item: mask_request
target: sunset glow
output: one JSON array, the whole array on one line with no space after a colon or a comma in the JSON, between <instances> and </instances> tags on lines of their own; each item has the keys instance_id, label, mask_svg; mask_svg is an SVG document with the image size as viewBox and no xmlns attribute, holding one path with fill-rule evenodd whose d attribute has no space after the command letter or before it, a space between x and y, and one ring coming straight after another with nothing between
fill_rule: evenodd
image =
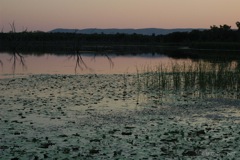
<instances>
[{"instance_id":1,"label":"sunset glow","mask_svg":"<svg viewBox=\"0 0 240 160\"><path fill-rule=\"evenodd\" d=\"M75 28L79 29L88 28L208 28L212 25L228 24L234 28L236 28L235 22L240 20L239 16L240 12L239 10L240 2L239 0L210 0L206 1L194 0L147 0L121 0L117 1L101 0L88 0L90 1L82 0L53 0L49 1L45 0L20 0L22 1L14 0L1 0L0 5L0 29L7 33L10 29L9 23L15 22L15 24L17 31L21 31L27 28L30 31L40 30L43 31L48 31L57 28Z\"/></svg>"}]
</instances>

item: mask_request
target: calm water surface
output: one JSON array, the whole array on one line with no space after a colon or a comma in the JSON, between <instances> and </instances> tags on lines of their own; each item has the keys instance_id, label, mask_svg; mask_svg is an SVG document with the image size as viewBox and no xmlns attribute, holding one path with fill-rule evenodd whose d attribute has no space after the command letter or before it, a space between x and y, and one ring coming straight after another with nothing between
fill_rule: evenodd
<instances>
[{"instance_id":1,"label":"calm water surface","mask_svg":"<svg viewBox=\"0 0 240 160\"><path fill-rule=\"evenodd\" d=\"M18 76L22 76L36 74L111 74L132 73L136 73L137 69L142 70L148 66L156 66L160 64L166 64L171 63L177 61L185 61L189 62L191 60L187 59L175 60L175 59L162 55L157 55L147 54L136 56L95 56L87 54L83 54L80 56L59 55L49 54L38 55L34 54L30 55L20 55L8 53L0 53L0 78L14 77Z\"/></svg>"}]
</instances>

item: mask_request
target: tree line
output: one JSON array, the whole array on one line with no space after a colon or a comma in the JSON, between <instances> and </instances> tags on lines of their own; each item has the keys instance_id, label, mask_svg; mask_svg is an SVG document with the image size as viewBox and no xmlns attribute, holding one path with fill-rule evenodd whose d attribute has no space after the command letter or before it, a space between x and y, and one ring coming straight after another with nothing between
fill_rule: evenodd
<instances>
[{"instance_id":1,"label":"tree line","mask_svg":"<svg viewBox=\"0 0 240 160\"><path fill-rule=\"evenodd\" d=\"M231 26L224 24L225 25L215 26L217 25L210 26L210 29L200 30L193 30L189 32L175 32L165 35L156 35L153 33L152 35L132 34L124 34L120 33L114 34L88 34L66 33L56 33L36 31L32 32L25 30L21 32L16 32L14 24L11 25L12 31L8 33L0 32L0 50L6 50L14 48L22 49L25 48L37 48L35 47L44 48L62 48L80 50L85 46L96 46L127 45L166 45L164 44L184 45L182 44L192 47L202 47L204 46L209 47L213 46L217 44L221 47L225 45L222 44L228 44L227 48L240 49L240 22L236 22L237 29L231 29Z\"/></svg>"}]
</instances>

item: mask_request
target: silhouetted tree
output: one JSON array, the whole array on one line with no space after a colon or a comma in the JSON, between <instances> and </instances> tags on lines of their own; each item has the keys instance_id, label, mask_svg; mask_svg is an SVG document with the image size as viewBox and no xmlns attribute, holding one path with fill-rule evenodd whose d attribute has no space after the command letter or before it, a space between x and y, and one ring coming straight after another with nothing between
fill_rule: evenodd
<instances>
[{"instance_id":1,"label":"silhouetted tree","mask_svg":"<svg viewBox=\"0 0 240 160\"><path fill-rule=\"evenodd\" d=\"M240 22L238 22L240 21L236 22L236 27L237 25L238 30L240 30Z\"/></svg>"},{"instance_id":2,"label":"silhouetted tree","mask_svg":"<svg viewBox=\"0 0 240 160\"><path fill-rule=\"evenodd\" d=\"M96 34L98 33L90 34L80 34L76 31L73 33L56 33L36 31L31 32L27 31L27 28L21 32L16 32L16 28L14 22L10 23L11 31L8 33L4 33L0 31L0 49L5 50L28 51L34 50L35 51L73 51L80 52L78 51L89 50L100 51L117 50L119 51L127 49L126 45L158 45L162 43L189 43L191 44L197 42L206 42L213 46L213 43L208 42L240 42L240 22L236 22L236 25L239 31L232 30L230 26L226 24L217 26L215 25L210 26L210 29L202 30L194 30L190 32L176 32L165 35L159 35L151 34L153 35L131 34L125 34L121 33L113 34ZM80 63L81 57L77 56L79 60Z\"/></svg>"},{"instance_id":3,"label":"silhouetted tree","mask_svg":"<svg viewBox=\"0 0 240 160\"><path fill-rule=\"evenodd\" d=\"M202 37L201 34L202 32L198 30L192 30L189 34L189 39L192 41L200 41Z\"/></svg>"},{"instance_id":4,"label":"silhouetted tree","mask_svg":"<svg viewBox=\"0 0 240 160\"><path fill-rule=\"evenodd\" d=\"M231 26L229 26L225 24L223 25L224 26L220 25L220 29L224 31L230 31L231 30Z\"/></svg>"},{"instance_id":5,"label":"silhouetted tree","mask_svg":"<svg viewBox=\"0 0 240 160\"><path fill-rule=\"evenodd\" d=\"M211 26L210 25L210 29L213 31L216 31L220 29L215 25Z\"/></svg>"}]
</instances>

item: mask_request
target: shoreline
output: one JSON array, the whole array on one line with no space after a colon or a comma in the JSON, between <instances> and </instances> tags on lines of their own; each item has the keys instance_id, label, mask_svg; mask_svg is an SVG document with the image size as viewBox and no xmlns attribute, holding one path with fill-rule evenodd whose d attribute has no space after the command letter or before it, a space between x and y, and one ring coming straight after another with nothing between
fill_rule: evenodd
<instances>
[{"instance_id":1,"label":"shoreline","mask_svg":"<svg viewBox=\"0 0 240 160\"><path fill-rule=\"evenodd\" d=\"M52 159L56 158L79 159L142 159L146 158L155 159L169 158L170 159L185 158L200 159L205 158L214 159L224 157L232 158L240 156L238 151L240 142L239 136L240 128L240 101L231 99L202 99L197 103L188 105L188 102L182 104L178 103L170 104L157 104L147 95L138 92L135 82L135 75L129 75L118 74L114 75L33 75L21 78L0 79L0 136L0 151L2 158L7 159L15 158L22 159Z\"/></svg>"}]
</instances>

